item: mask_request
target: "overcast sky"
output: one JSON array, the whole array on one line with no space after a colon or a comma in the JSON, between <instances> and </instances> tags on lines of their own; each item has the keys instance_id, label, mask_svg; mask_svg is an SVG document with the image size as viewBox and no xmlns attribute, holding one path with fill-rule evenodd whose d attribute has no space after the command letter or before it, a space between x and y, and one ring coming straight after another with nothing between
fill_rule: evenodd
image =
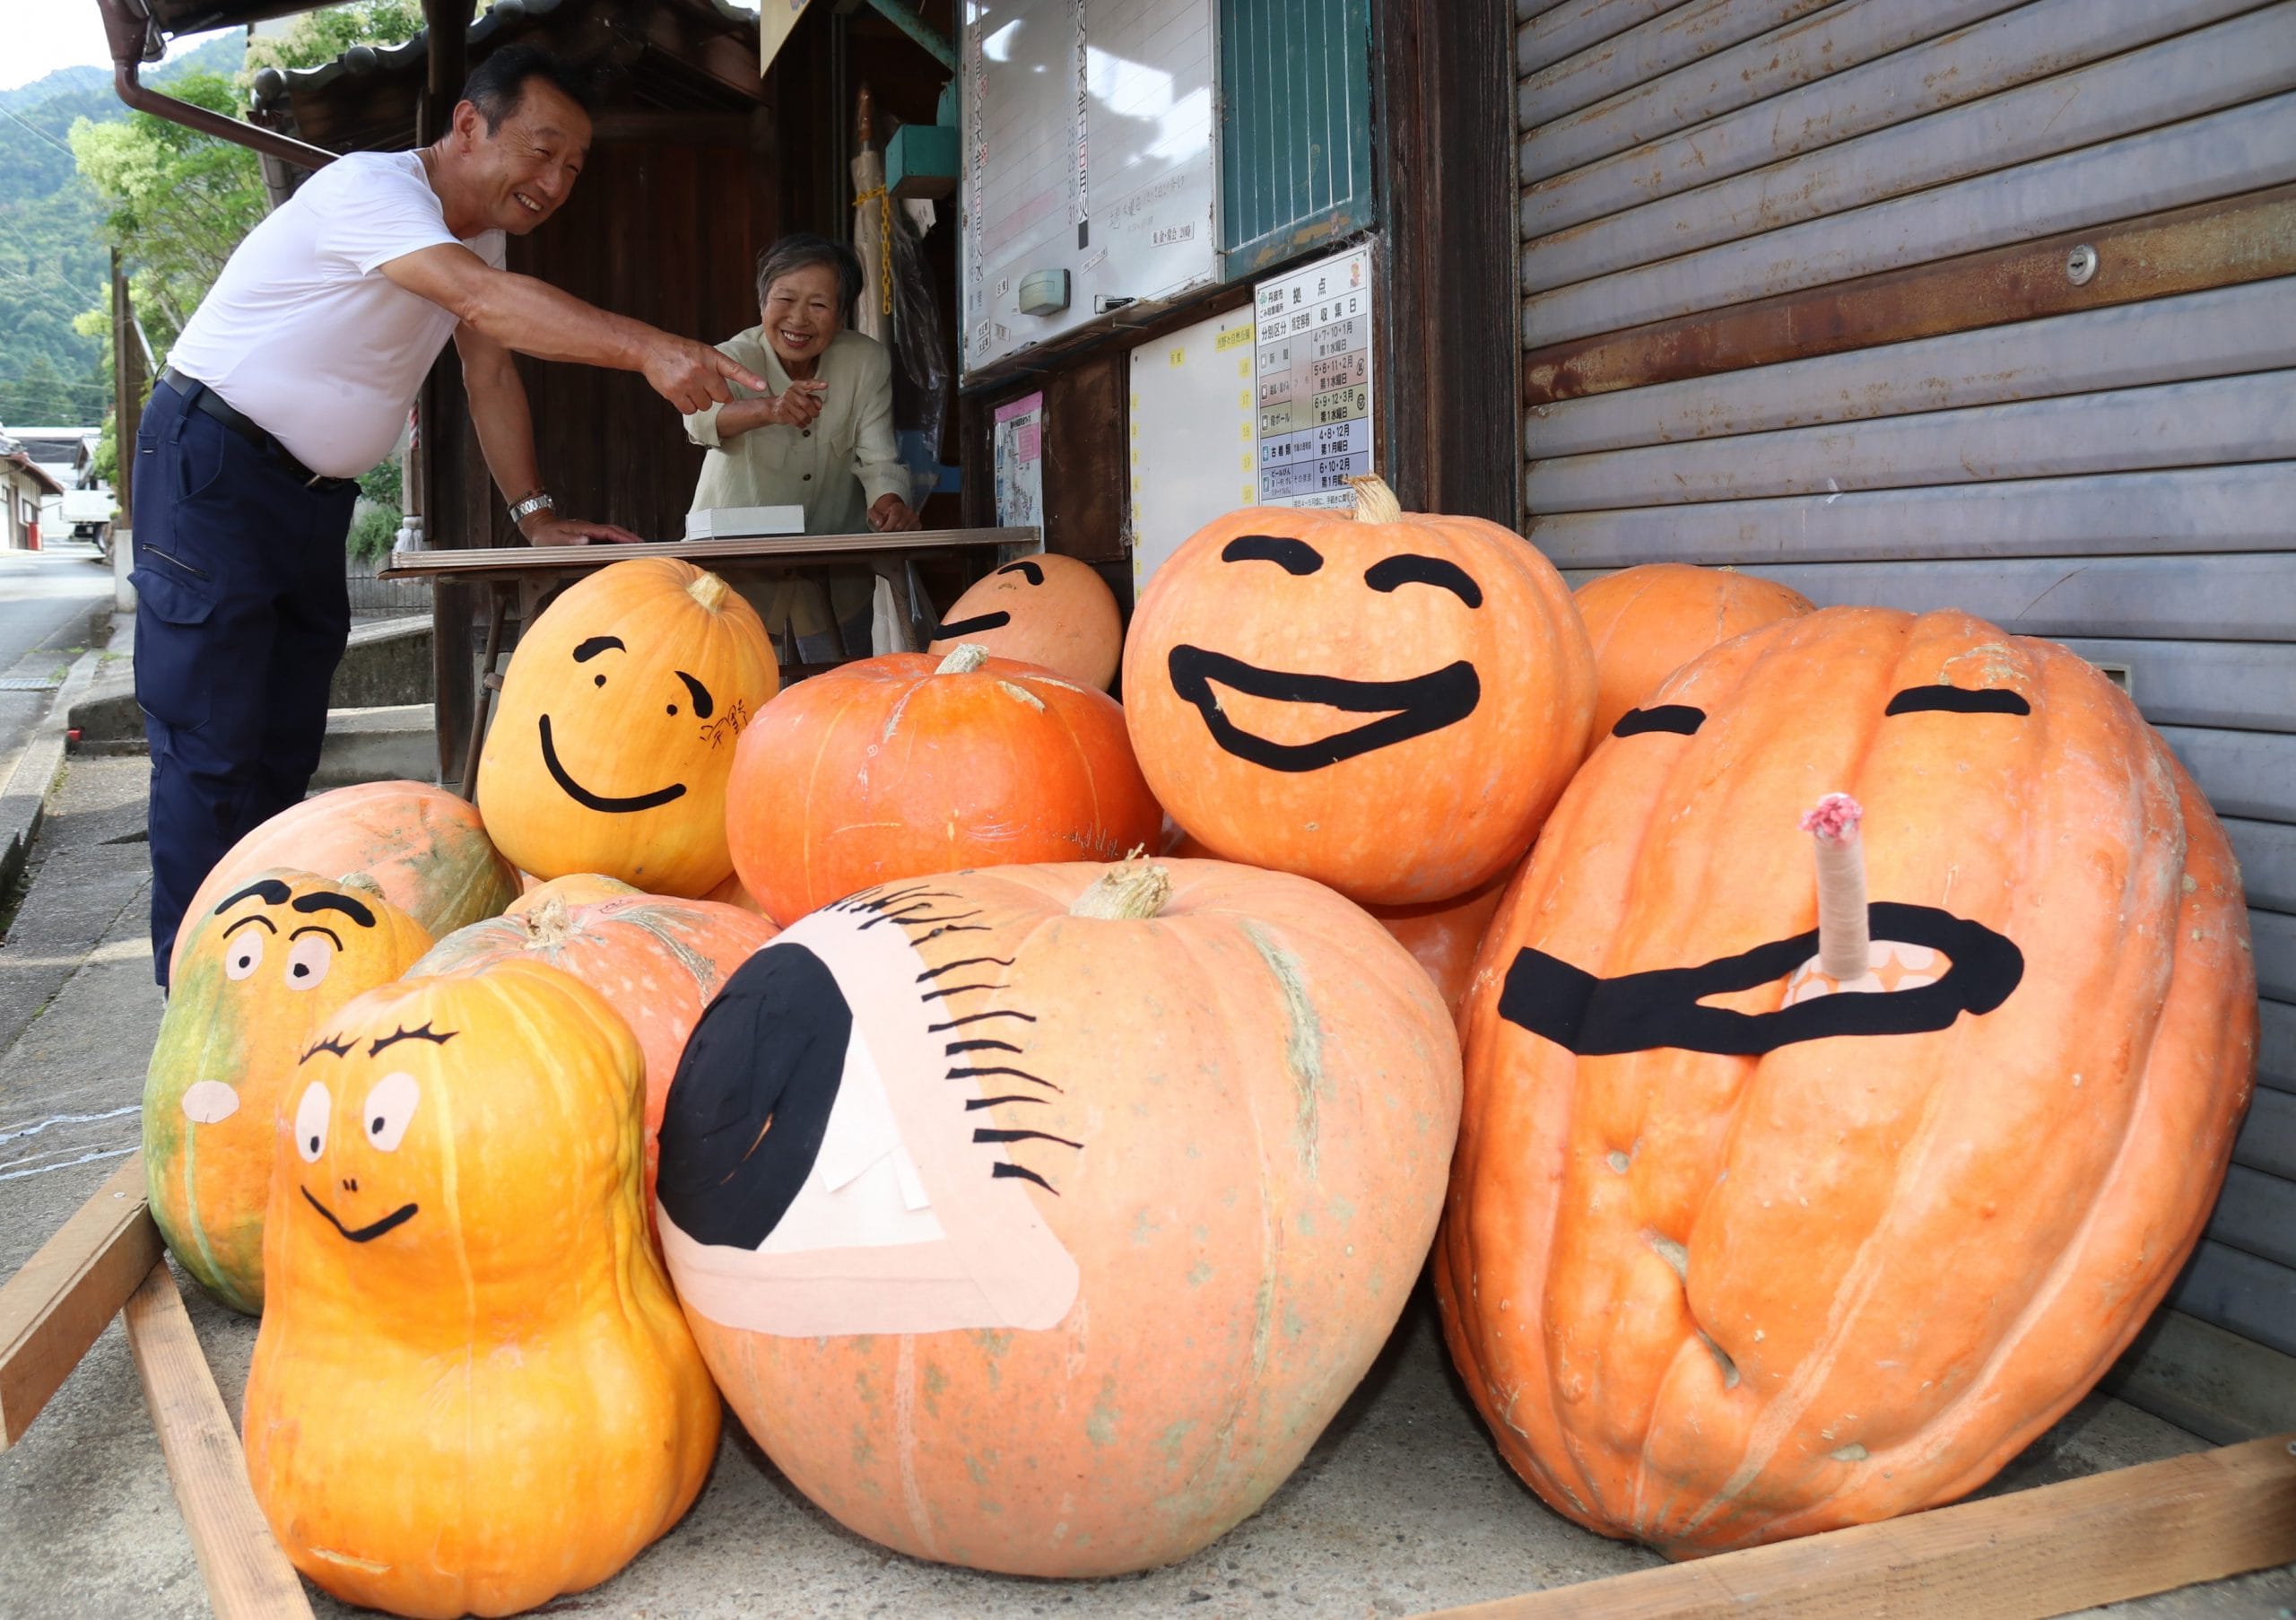
<instances>
[{"instance_id":1,"label":"overcast sky","mask_svg":"<svg viewBox=\"0 0 2296 1620\"><path fill-rule=\"evenodd\" d=\"M110 66L110 58L97 0L10 0L6 51L0 54L0 90L14 89L57 69L75 65ZM189 51L223 30L191 35L170 42L170 57Z\"/></svg>"}]
</instances>

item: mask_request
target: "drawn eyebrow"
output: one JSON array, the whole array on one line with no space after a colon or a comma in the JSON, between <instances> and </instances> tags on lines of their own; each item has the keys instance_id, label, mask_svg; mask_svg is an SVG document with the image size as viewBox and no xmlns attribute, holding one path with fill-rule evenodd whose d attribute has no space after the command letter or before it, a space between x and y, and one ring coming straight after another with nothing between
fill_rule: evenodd
<instances>
[{"instance_id":1,"label":"drawn eyebrow","mask_svg":"<svg viewBox=\"0 0 2296 1620\"><path fill-rule=\"evenodd\" d=\"M309 924L297 929L290 936L291 940L300 938L308 934L324 935L332 942L339 952L343 947L342 938L333 929L318 924Z\"/></svg>"},{"instance_id":2,"label":"drawn eyebrow","mask_svg":"<svg viewBox=\"0 0 2296 1620\"><path fill-rule=\"evenodd\" d=\"M1961 689L1949 684L1934 684L1904 689L1894 695L1885 709L1885 717L1920 712L2031 715L2031 704L2021 693L2004 688Z\"/></svg>"},{"instance_id":3,"label":"drawn eyebrow","mask_svg":"<svg viewBox=\"0 0 2296 1620\"><path fill-rule=\"evenodd\" d=\"M576 663L585 662L608 649L627 651L622 638L611 635L600 635L589 638L581 642L573 649L572 656Z\"/></svg>"},{"instance_id":4,"label":"drawn eyebrow","mask_svg":"<svg viewBox=\"0 0 2296 1620\"><path fill-rule=\"evenodd\" d=\"M236 920L227 927L222 937L227 938L249 924L259 924L275 934L279 931L276 927L268 918L259 913L251 913Z\"/></svg>"},{"instance_id":5,"label":"drawn eyebrow","mask_svg":"<svg viewBox=\"0 0 2296 1620\"><path fill-rule=\"evenodd\" d=\"M715 706L710 693L701 682L685 672L680 670L674 672L688 689L697 718L706 719L711 717Z\"/></svg>"},{"instance_id":6,"label":"drawn eyebrow","mask_svg":"<svg viewBox=\"0 0 2296 1620\"><path fill-rule=\"evenodd\" d=\"M291 891L286 884L275 879L259 879L224 900L216 906L213 914L219 915L239 902L251 897L260 897L266 904L278 905L287 902Z\"/></svg>"},{"instance_id":7,"label":"drawn eyebrow","mask_svg":"<svg viewBox=\"0 0 2296 1620\"><path fill-rule=\"evenodd\" d=\"M356 1042L341 1041L331 1037L322 1037L305 1051L299 1059L299 1066L323 1051L340 1057L351 1055Z\"/></svg>"},{"instance_id":8,"label":"drawn eyebrow","mask_svg":"<svg viewBox=\"0 0 2296 1620\"><path fill-rule=\"evenodd\" d=\"M1032 562L1022 560L1007 564L993 571L999 574L1019 572L1023 574L1031 585L1042 585L1044 577L1041 566Z\"/></svg>"},{"instance_id":9,"label":"drawn eyebrow","mask_svg":"<svg viewBox=\"0 0 2296 1620\"><path fill-rule=\"evenodd\" d=\"M406 1040L422 1040L443 1045L459 1032L439 1032L427 1022L422 1027L410 1031L403 1027L391 1035L376 1039L369 1048L368 1055L371 1058L393 1044Z\"/></svg>"},{"instance_id":10,"label":"drawn eyebrow","mask_svg":"<svg viewBox=\"0 0 2296 1620\"><path fill-rule=\"evenodd\" d=\"M373 912L364 904L350 896L326 892L320 892L297 897L291 902L292 910L308 915L327 910L341 912L361 926L372 928L376 921Z\"/></svg>"},{"instance_id":11,"label":"drawn eyebrow","mask_svg":"<svg viewBox=\"0 0 2296 1620\"><path fill-rule=\"evenodd\" d=\"M1274 562L1295 577L1309 575L1322 568L1324 559L1312 546L1296 538L1261 535L1245 535L1230 541L1221 553L1223 562L1264 561Z\"/></svg>"},{"instance_id":12,"label":"drawn eyebrow","mask_svg":"<svg viewBox=\"0 0 2296 1620\"><path fill-rule=\"evenodd\" d=\"M1623 737L1650 733L1669 733L1685 736L1695 735L1708 717L1701 709L1687 705L1660 705L1646 709L1639 708L1628 710L1613 725L1611 736Z\"/></svg>"},{"instance_id":13,"label":"drawn eyebrow","mask_svg":"<svg viewBox=\"0 0 2296 1620\"><path fill-rule=\"evenodd\" d=\"M1374 591L1391 592L1406 583L1419 582L1453 591L1472 609L1481 606L1483 599L1479 585L1464 570L1449 561L1415 553L1399 553L1380 560L1365 571L1365 581Z\"/></svg>"}]
</instances>

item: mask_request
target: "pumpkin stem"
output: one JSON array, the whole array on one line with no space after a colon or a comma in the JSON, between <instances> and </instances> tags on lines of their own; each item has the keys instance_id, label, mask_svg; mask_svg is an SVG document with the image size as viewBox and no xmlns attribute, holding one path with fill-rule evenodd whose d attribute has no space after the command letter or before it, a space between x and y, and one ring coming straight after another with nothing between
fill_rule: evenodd
<instances>
[{"instance_id":1,"label":"pumpkin stem","mask_svg":"<svg viewBox=\"0 0 2296 1620\"><path fill-rule=\"evenodd\" d=\"M1356 504L1352 516L1354 521L1384 524L1396 522L1404 516L1399 499L1378 475L1350 476L1346 481L1354 490Z\"/></svg>"},{"instance_id":2,"label":"pumpkin stem","mask_svg":"<svg viewBox=\"0 0 2296 1620\"><path fill-rule=\"evenodd\" d=\"M961 674L975 672L982 667L989 657L988 649L982 644L964 641L946 655L935 672L938 674Z\"/></svg>"},{"instance_id":3,"label":"pumpkin stem","mask_svg":"<svg viewBox=\"0 0 2296 1620\"><path fill-rule=\"evenodd\" d=\"M1870 941L1866 877L1859 826L1864 813L1856 800L1847 794L1831 793L1801 818L1800 827L1814 838L1820 925L1819 970L1840 984L1864 978L1870 969Z\"/></svg>"},{"instance_id":4,"label":"pumpkin stem","mask_svg":"<svg viewBox=\"0 0 2296 1620\"><path fill-rule=\"evenodd\" d=\"M716 574L704 570L686 588L689 595L707 611L717 612L730 590L726 581Z\"/></svg>"},{"instance_id":5,"label":"pumpkin stem","mask_svg":"<svg viewBox=\"0 0 2296 1620\"><path fill-rule=\"evenodd\" d=\"M387 896L380 883L366 871L357 871L343 875L336 879L338 886L346 893L378 900L387 900Z\"/></svg>"},{"instance_id":6,"label":"pumpkin stem","mask_svg":"<svg viewBox=\"0 0 2296 1620\"><path fill-rule=\"evenodd\" d=\"M1108 920L1140 920L1158 916L1170 900L1172 884L1169 870L1161 865L1144 861L1108 867L1070 907L1070 915Z\"/></svg>"},{"instance_id":7,"label":"pumpkin stem","mask_svg":"<svg viewBox=\"0 0 2296 1620\"><path fill-rule=\"evenodd\" d=\"M562 945L571 932L572 925L569 909L560 895L553 893L544 896L523 915L527 936L525 948L528 950L547 951Z\"/></svg>"}]
</instances>

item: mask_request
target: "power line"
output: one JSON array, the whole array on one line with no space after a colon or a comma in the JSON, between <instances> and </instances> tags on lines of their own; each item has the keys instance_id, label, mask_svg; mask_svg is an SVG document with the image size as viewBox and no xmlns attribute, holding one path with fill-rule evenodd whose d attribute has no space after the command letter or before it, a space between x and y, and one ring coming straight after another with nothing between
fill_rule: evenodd
<instances>
[{"instance_id":1,"label":"power line","mask_svg":"<svg viewBox=\"0 0 2296 1620\"><path fill-rule=\"evenodd\" d=\"M74 157L76 164L76 156L68 145L28 122L15 112L13 109L0 108L0 111L31 135L63 152L68 157Z\"/></svg>"}]
</instances>

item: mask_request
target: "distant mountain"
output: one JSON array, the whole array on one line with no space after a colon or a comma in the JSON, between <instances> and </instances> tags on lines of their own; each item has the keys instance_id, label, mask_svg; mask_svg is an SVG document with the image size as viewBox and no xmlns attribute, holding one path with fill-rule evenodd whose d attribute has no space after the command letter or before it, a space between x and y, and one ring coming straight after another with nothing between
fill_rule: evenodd
<instances>
[{"instance_id":1,"label":"distant mountain","mask_svg":"<svg viewBox=\"0 0 2296 1620\"><path fill-rule=\"evenodd\" d=\"M99 235L103 205L78 176L67 143L68 130L78 117L102 123L127 117L107 69L74 65L0 94L0 421L92 424L100 422L110 395L102 345L73 331L73 318L105 301L109 254ZM245 58L245 34L233 30L145 74L144 82L161 87L188 73L236 74Z\"/></svg>"}]
</instances>

